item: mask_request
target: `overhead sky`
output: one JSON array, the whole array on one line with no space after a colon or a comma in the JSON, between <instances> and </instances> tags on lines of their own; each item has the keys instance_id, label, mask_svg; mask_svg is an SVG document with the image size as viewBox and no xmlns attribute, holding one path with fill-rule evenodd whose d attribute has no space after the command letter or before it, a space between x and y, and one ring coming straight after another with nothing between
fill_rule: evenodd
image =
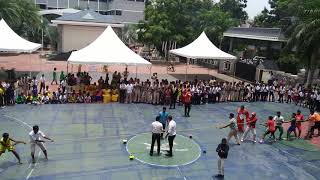
<instances>
[{"instance_id":1,"label":"overhead sky","mask_svg":"<svg viewBox=\"0 0 320 180\"><path fill-rule=\"evenodd\" d=\"M246 10L248 14L250 19L252 19L264 9L264 7L268 7L266 8L270 9L270 5L268 4L268 0L248 0L247 6Z\"/></svg>"},{"instance_id":2,"label":"overhead sky","mask_svg":"<svg viewBox=\"0 0 320 180\"><path fill-rule=\"evenodd\" d=\"M247 6L246 10L249 16L249 19L252 19L264 9L264 7L270 8L270 5L268 4L268 0L247 0L248 2L247 1ZM219 0L218 0L214 0L212 1L219 2Z\"/></svg>"}]
</instances>

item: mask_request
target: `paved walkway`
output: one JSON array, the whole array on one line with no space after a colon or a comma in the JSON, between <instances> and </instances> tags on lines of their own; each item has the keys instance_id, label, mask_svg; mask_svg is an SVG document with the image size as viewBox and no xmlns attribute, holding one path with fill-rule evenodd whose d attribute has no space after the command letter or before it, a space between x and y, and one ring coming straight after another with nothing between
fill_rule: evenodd
<instances>
[{"instance_id":1,"label":"paved walkway","mask_svg":"<svg viewBox=\"0 0 320 180\"><path fill-rule=\"evenodd\" d=\"M48 72L46 73L52 72L54 67L56 67L59 73L62 70L67 72L67 62L63 61L48 61L39 57L39 54L23 54L19 55L5 55L0 56L0 67L7 69L15 68L17 72L18 71L27 71ZM218 73L216 70L206 68L195 65L189 65L186 69L186 65L175 65L176 72L167 72L167 65L161 65L157 64L152 66L151 68L146 66L142 67L129 66L128 70L132 77L135 77L136 71L138 75L139 74L144 74L142 77L149 74L158 73L160 78L175 79L170 76L189 74L196 75L205 75L214 76L222 80L232 82L238 80L226 75ZM98 72L102 73L102 65L83 65L81 68L82 71L94 72ZM124 65L111 65L108 69L110 74L116 71L124 72ZM78 65L68 64L68 72L78 72Z\"/></svg>"}]
</instances>

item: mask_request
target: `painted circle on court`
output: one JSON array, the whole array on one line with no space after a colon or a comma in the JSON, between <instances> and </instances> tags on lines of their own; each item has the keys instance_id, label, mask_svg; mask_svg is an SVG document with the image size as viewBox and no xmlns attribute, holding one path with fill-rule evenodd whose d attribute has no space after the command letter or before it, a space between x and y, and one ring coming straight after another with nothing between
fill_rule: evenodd
<instances>
[{"instance_id":1,"label":"painted circle on court","mask_svg":"<svg viewBox=\"0 0 320 180\"><path fill-rule=\"evenodd\" d=\"M151 146L151 141L152 133L144 133L135 136L130 139L127 143L126 149L128 153L135 156L135 159L143 163L156 166L167 167L174 167L187 165L192 163L196 161L201 155L201 150L199 145L195 141L191 139L181 135L177 135L175 138L173 148L173 156L169 157L165 156L167 150L169 150L169 145L167 140L161 140L160 145L161 143L161 154L159 157L157 154L157 143L155 143L153 156L150 156L149 154Z\"/></svg>"}]
</instances>

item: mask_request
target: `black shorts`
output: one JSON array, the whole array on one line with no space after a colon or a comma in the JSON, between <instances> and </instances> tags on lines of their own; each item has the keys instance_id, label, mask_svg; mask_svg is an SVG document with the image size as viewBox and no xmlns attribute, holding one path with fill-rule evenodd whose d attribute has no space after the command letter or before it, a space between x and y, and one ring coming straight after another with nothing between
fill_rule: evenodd
<instances>
[{"instance_id":1,"label":"black shorts","mask_svg":"<svg viewBox=\"0 0 320 180\"><path fill-rule=\"evenodd\" d=\"M314 128L316 129L320 129L320 121L316 121L314 124Z\"/></svg>"}]
</instances>

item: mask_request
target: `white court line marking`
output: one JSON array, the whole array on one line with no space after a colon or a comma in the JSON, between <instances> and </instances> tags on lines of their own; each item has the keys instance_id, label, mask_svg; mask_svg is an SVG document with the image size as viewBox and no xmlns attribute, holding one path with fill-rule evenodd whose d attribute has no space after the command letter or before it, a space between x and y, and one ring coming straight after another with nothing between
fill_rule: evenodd
<instances>
[{"instance_id":1,"label":"white court line marking","mask_svg":"<svg viewBox=\"0 0 320 180\"><path fill-rule=\"evenodd\" d=\"M14 117L9 116L5 115L3 115L3 116L16 121L23 124L31 129L32 129L32 126L31 126L27 123ZM36 168L37 163L35 163L34 166L26 177L26 180L28 180L32 174L34 170L35 166ZM37 159L40 157L41 153L41 151L39 151ZM30 163L28 168L30 168L32 166L32 162Z\"/></svg>"},{"instance_id":2,"label":"white court line marking","mask_svg":"<svg viewBox=\"0 0 320 180\"><path fill-rule=\"evenodd\" d=\"M183 175L178 165L177 168L181 176L183 176L184 180L186 180L188 179L184 176Z\"/></svg>"},{"instance_id":3,"label":"white court line marking","mask_svg":"<svg viewBox=\"0 0 320 180\"><path fill-rule=\"evenodd\" d=\"M32 126L31 126L27 123L23 121L13 117L5 115L3 115L4 117L8 117L6 118L12 119L23 124L31 129L32 129Z\"/></svg>"}]
</instances>

